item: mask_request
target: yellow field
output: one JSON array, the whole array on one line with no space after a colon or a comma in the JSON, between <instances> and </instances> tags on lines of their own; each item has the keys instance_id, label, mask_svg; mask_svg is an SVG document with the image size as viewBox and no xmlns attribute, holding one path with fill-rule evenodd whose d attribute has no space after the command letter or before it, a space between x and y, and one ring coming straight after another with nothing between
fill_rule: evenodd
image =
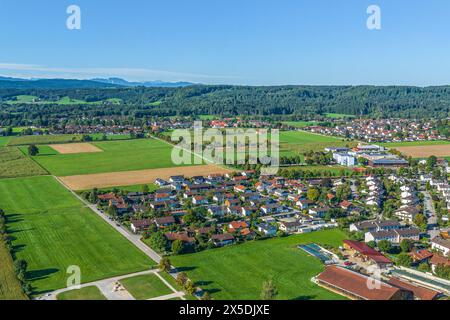
<instances>
[{"instance_id":1,"label":"yellow field","mask_svg":"<svg viewBox=\"0 0 450 320\"><path fill-rule=\"evenodd\" d=\"M189 177L201 175L206 176L210 174L223 174L231 172L232 170L213 165L201 165L197 166L192 166L171 168L167 168L143 170L94 174L59 177L60 180L72 190L85 190L95 188L102 188L118 186L123 186L147 184L154 183L157 178L166 179L174 175L182 175Z\"/></svg>"},{"instance_id":2,"label":"yellow field","mask_svg":"<svg viewBox=\"0 0 450 320\"><path fill-rule=\"evenodd\" d=\"M86 153L103 152L103 150L89 143L71 143L69 144L58 144L50 145L51 149L52 148L61 154L71 154Z\"/></svg>"},{"instance_id":3,"label":"yellow field","mask_svg":"<svg viewBox=\"0 0 450 320\"><path fill-rule=\"evenodd\" d=\"M442 145L435 145L419 146L397 147L393 148L401 152L407 156L411 156L413 158L423 158L431 156L443 157L450 156L450 144L446 144Z\"/></svg>"}]
</instances>

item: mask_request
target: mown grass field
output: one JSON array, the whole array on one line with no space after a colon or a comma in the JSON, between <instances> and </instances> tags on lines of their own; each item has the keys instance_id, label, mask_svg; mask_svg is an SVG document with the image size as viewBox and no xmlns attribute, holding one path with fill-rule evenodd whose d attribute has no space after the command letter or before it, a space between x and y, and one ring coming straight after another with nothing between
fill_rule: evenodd
<instances>
[{"instance_id":1,"label":"mown grass field","mask_svg":"<svg viewBox=\"0 0 450 320\"><path fill-rule=\"evenodd\" d=\"M17 147L0 147L0 178L5 178L20 177L29 176L44 175L48 173L45 170L37 164L31 159L20 151Z\"/></svg>"},{"instance_id":2,"label":"mown grass field","mask_svg":"<svg viewBox=\"0 0 450 320\"><path fill-rule=\"evenodd\" d=\"M124 279L120 280L120 282L133 297L138 300L146 300L157 297L173 293L173 291L154 274L147 274Z\"/></svg>"},{"instance_id":3,"label":"mown grass field","mask_svg":"<svg viewBox=\"0 0 450 320\"><path fill-rule=\"evenodd\" d=\"M209 291L215 299L224 299L228 300L239 299L249 300L254 299L260 299L262 285L265 280L273 279L279 292L278 299L298 299L302 300L319 299L343 299L342 297L316 285L310 279L323 271L324 267L318 259L309 255L297 248L297 244L308 243L328 244L336 247L342 244L345 234L338 230L327 230L307 234L295 235L289 237L249 242L239 245L204 251L199 253L171 257L171 262L179 269L186 272L201 288Z\"/></svg>"},{"instance_id":4,"label":"mown grass field","mask_svg":"<svg viewBox=\"0 0 450 320\"><path fill-rule=\"evenodd\" d=\"M6 212L8 231L13 238L14 250L17 258L27 260L28 266L27 279L31 281L35 295L65 287L67 278L66 270L70 266L75 265L80 267L82 283L145 270L155 263L113 229L104 221L79 201L53 178L49 176L40 177L6 179L0 180L0 196L2 209Z\"/></svg>"},{"instance_id":5,"label":"mown grass field","mask_svg":"<svg viewBox=\"0 0 450 320\"><path fill-rule=\"evenodd\" d=\"M0 238L0 300L22 300L27 299L26 295L22 291L20 283L17 278L14 272L13 261L11 256L3 241Z\"/></svg>"},{"instance_id":6,"label":"mown grass field","mask_svg":"<svg viewBox=\"0 0 450 320\"><path fill-rule=\"evenodd\" d=\"M334 119L351 118L356 118L356 116L354 115L345 114L335 113L325 113L324 115L328 118Z\"/></svg>"},{"instance_id":7,"label":"mown grass field","mask_svg":"<svg viewBox=\"0 0 450 320\"><path fill-rule=\"evenodd\" d=\"M304 153L311 150L314 151L324 151L324 148L332 146L337 147L354 146L358 143L351 141L344 141L343 139L327 136L311 133L303 131L284 131L280 133L280 156L292 156Z\"/></svg>"},{"instance_id":8,"label":"mown grass field","mask_svg":"<svg viewBox=\"0 0 450 320\"><path fill-rule=\"evenodd\" d=\"M0 147L3 147L7 145L11 139L11 137L9 136L0 136Z\"/></svg>"},{"instance_id":9,"label":"mown grass field","mask_svg":"<svg viewBox=\"0 0 450 320\"><path fill-rule=\"evenodd\" d=\"M99 191L106 192L110 192L115 189L124 192L128 193L129 192L142 192L144 185L143 183L139 185L124 186L110 187L102 188L98 188ZM146 184L149 188L149 192L153 192L159 188L157 185L153 184ZM77 193L81 193L87 191L91 191L91 189L87 189L89 190L85 190L77 191Z\"/></svg>"},{"instance_id":10,"label":"mown grass field","mask_svg":"<svg viewBox=\"0 0 450 320\"><path fill-rule=\"evenodd\" d=\"M57 295L57 300L107 300L105 296L103 295L98 287L94 286L88 286L80 289L72 290L64 292L63 292Z\"/></svg>"},{"instance_id":11,"label":"mown grass field","mask_svg":"<svg viewBox=\"0 0 450 320\"><path fill-rule=\"evenodd\" d=\"M66 176L125 171L174 167L171 157L172 148L169 144L153 139L135 139L137 140L117 141L97 142L91 143L104 151L95 153L60 154L48 147L43 147L40 154L32 158L36 161L51 173L57 176Z\"/></svg>"},{"instance_id":12,"label":"mown grass field","mask_svg":"<svg viewBox=\"0 0 450 320\"><path fill-rule=\"evenodd\" d=\"M309 126L317 125L318 122L314 121L285 121L287 122L282 122L283 124L291 126L297 128L303 128Z\"/></svg>"}]
</instances>

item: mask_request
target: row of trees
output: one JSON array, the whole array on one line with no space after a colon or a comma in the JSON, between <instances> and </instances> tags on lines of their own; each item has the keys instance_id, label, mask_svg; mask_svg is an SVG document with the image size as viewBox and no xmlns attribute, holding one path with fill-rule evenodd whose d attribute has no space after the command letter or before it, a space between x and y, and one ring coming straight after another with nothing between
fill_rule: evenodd
<instances>
[{"instance_id":1,"label":"row of trees","mask_svg":"<svg viewBox=\"0 0 450 320\"><path fill-rule=\"evenodd\" d=\"M6 216L3 210L0 208L0 235L1 239L0 241L4 242L12 257L14 262L14 271L20 283L22 290L25 294L29 296L32 292L32 287L30 283L26 280L27 264L26 260L19 259L15 259L11 236L7 233L6 220Z\"/></svg>"}]
</instances>

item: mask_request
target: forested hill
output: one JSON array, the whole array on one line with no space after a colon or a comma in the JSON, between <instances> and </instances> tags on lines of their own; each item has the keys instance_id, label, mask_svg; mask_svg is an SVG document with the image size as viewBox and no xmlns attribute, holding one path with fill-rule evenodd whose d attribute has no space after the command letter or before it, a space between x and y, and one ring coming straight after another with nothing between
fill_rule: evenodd
<instances>
[{"instance_id":1,"label":"forested hill","mask_svg":"<svg viewBox=\"0 0 450 320\"><path fill-rule=\"evenodd\" d=\"M374 86L292 86L260 87L217 85L212 86L197 85L180 88L107 88L49 89L0 89L0 101L4 112L18 106L25 107L26 104L7 104L8 100L20 95L29 95L38 97L41 101L55 101L62 97L91 102L113 99L120 100L120 104L112 108L138 117L149 116L195 115L206 114L229 116L236 115L258 115L263 116L274 115L288 115L302 117L320 115L327 113L336 113L360 116L381 117L401 117L408 118L423 117L444 118L450 116L450 86L420 88L403 86L378 87ZM45 104L41 104L30 107L33 112L41 111ZM83 105L83 113L89 113L91 107ZM100 112L98 104L91 109ZM108 113L110 109L105 107L102 112ZM77 108L74 105L64 108Z\"/></svg>"}]
</instances>

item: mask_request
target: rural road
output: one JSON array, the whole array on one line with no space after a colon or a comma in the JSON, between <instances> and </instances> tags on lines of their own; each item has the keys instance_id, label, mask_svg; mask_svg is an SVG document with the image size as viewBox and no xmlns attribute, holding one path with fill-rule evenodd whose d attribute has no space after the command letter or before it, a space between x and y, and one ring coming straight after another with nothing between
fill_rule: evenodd
<instances>
[{"instance_id":1,"label":"rural road","mask_svg":"<svg viewBox=\"0 0 450 320\"><path fill-rule=\"evenodd\" d=\"M427 232L430 236L431 240L432 239L438 235L439 235L439 231L434 229L437 225L437 218L434 206L431 197L430 193L427 191L423 191L424 199L424 213L427 218Z\"/></svg>"}]
</instances>

